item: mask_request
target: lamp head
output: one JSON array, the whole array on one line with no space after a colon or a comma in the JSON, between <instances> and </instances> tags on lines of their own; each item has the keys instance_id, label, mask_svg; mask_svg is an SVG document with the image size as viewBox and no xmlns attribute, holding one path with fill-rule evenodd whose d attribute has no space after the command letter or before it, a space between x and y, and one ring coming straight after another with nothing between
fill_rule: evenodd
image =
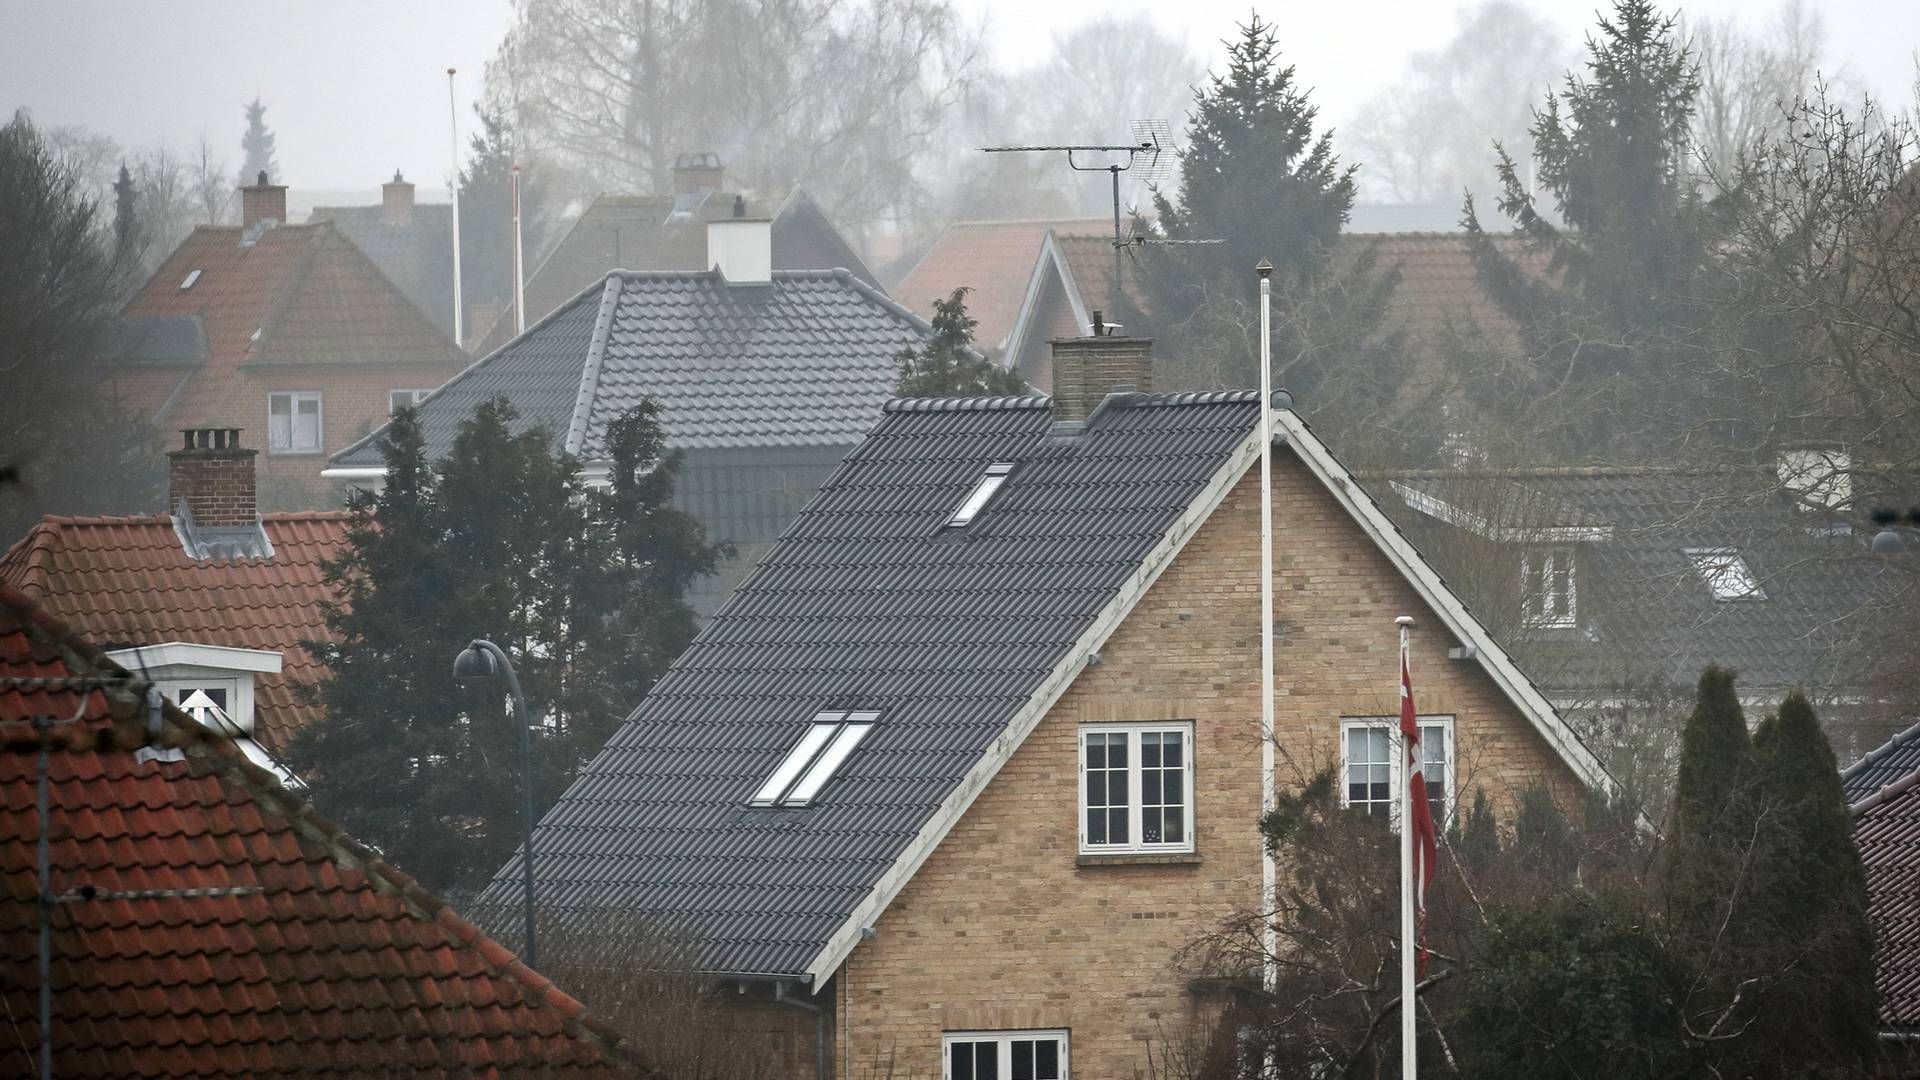
<instances>
[{"instance_id":1,"label":"lamp head","mask_svg":"<svg viewBox=\"0 0 1920 1080\"><path fill-rule=\"evenodd\" d=\"M1884 528L1873 537L1871 544L1871 551L1877 555L1894 555L1902 553L1904 549L1904 540L1898 532L1891 528Z\"/></svg>"},{"instance_id":2,"label":"lamp head","mask_svg":"<svg viewBox=\"0 0 1920 1080\"><path fill-rule=\"evenodd\" d=\"M459 653L453 665L453 674L456 680L470 681L496 678L500 674L494 656L488 651L481 648L475 643L468 646Z\"/></svg>"}]
</instances>

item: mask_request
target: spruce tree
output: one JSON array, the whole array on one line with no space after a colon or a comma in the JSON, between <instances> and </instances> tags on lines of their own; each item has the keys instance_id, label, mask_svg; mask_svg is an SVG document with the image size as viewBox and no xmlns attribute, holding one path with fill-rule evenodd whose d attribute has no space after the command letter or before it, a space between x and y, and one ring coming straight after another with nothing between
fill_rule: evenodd
<instances>
[{"instance_id":1,"label":"spruce tree","mask_svg":"<svg viewBox=\"0 0 1920 1080\"><path fill-rule=\"evenodd\" d=\"M966 311L965 298L968 288L960 287L944 300L936 300L932 337L920 347L903 350L896 358L897 378L895 393L904 397L1013 396L1030 392L1020 374L998 363L973 347L973 334L978 322Z\"/></svg>"},{"instance_id":2,"label":"spruce tree","mask_svg":"<svg viewBox=\"0 0 1920 1080\"><path fill-rule=\"evenodd\" d=\"M265 173L269 182L278 183L280 176L275 156L275 135L266 125L264 119L266 108L257 95L245 108L246 128L242 140L243 161L240 172L240 186L249 186L257 183L260 174Z\"/></svg>"},{"instance_id":3,"label":"spruce tree","mask_svg":"<svg viewBox=\"0 0 1920 1080\"><path fill-rule=\"evenodd\" d=\"M462 275L465 301L470 305L491 304L505 308L512 300L511 249L511 170L515 163L514 132L506 112L475 106L479 127L470 139L466 164L460 173ZM528 256L546 228L548 215L546 174L536 161L521 160L521 209L523 244L529 245Z\"/></svg>"},{"instance_id":4,"label":"spruce tree","mask_svg":"<svg viewBox=\"0 0 1920 1080\"><path fill-rule=\"evenodd\" d=\"M119 169L118 176L113 186L115 198L114 234L116 252L126 252L135 241L136 234L135 187L128 166L123 162Z\"/></svg>"},{"instance_id":5,"label":"spruce tree","mask_svg":"<svg viewBox=\"0 0 1920 1080\"><path fill-rule=\"evenodd\" d=\"M1228 67L1196 92L1179 164L1181 181L1177 199L1154 193L1155 227L1138 220L1135 227L1174 244L1134 247L1122 273L1123 286L1111 309L1137 334L1157 338L1157 381L1168 388L1242 388L1258 385L1258 282L1253 269L1263 258L1274 264L1274 385L1292 390L1299 410L1328 425L1322 433L1337 435L1364 418L1383 426L1404 377L1401 336L1387 328L1386 311L1398 274L1379 271L1371 253L1336 260L1334 248L1354 202L1356 166L1340 163L1329 131L1316 131L1317 108L1281 56L1276 29L1255 14L1228 45Z\"/></svg>"}]
</instances>

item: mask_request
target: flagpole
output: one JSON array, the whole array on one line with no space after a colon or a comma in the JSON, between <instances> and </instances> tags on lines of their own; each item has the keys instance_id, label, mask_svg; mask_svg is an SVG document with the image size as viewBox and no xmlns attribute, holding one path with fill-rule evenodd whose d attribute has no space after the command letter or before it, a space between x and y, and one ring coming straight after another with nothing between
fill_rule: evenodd
<instances>
[{"instance_id":1,"label":"flagpole","mask_svg":"<svg viewBox=\"0 0 1920 1080\"><path fill-rule=\"evenodd\" d=\"M447 69L449 93L451 157L453 172L451 187L452 199L451 220L452 240L453 306L453 339L456 346L462 346L464 333L462 303L461 262L460 256L459 157L458 115L454 83L456 69L451 67Z\"/></svg>"},{"instance_id":2,"label":"flagpole","mask_svg":"<svg viewBox=\"0 0 1920 1080\"><path fill-rule=\"evenodd\" d=\"M1272 449L1273 433L1271 367L1270 263L1263 258L1255 268L1259 278L1260 302L1259 427L1261 530L1260 534L1261 724L1261 775L1263 815L1273 811L1276 804L1274 748L1275 702L1274 619L1272 533ZM1277 982L1277 933L1273 923L1276 904L1276 869L1272 853L1262 848L1263 987L1271 993Z\"/></svg>"},{"instance_id":3,"label":"flagpole","mask_svg":"<svg viewBox=\"0 0 1920 1080\"><path fill-rule=\"evenodd\" d=\"M522 239L521 224L521 166L516 162L510 169L511 201L512 257L514 320L514 329L516 338L525 332L525 311Z\"/></svg>"},{"instance_id":4,"label":"flagpole","mask_svg":"<svg viewBox=\"0 0 1920 1080\"><path fill-rule=\"evenodd\" d=\"M1417 1070L1416 1004L1415 997L1417 952L1414 881L1414 833L1412 808L1410 803L1412 762L1404 732L1395 742L1401 761L1401 781L1398 785L1401 806L1400 823L1401 1023L1402 1080L1414 1080ZM1410 668L1410 634L1414 619L1402 614L1395 619L1399 634L1401 693L1407 694Z\"/></svg>"}]
</instances>

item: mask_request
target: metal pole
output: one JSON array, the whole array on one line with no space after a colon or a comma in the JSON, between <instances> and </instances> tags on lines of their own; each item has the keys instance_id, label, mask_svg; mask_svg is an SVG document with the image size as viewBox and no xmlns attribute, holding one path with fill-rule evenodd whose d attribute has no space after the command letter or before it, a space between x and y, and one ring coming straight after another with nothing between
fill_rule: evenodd
<instances>
[{"instance_id":1,"label":"metal pole","mask_svg":"<svg viewBox=\"0 0 1920 1080\"><path fill-rule=\"evenodd\" d=\"M36 732L42 736L37 756L36 814L38 826L36 855L38 927L38 999L40 1036L39 1063L41 1080L53 1080L53 1036L51 911L54 901L50 878L49 755L44 734L52 724L49 717L36 716L33 721Z\"/></svg>"},{"instance_id":2,"label":"metal pole","mask_svg":"<svg viewBox=\"0 0 1920 1080\"><path fill-rule=\"evenodd\" d=\"M1261 784L1263 813L1271 813L1276 806L1275 755L1275 712L1274 603L1272 537L1273 531L1272 462L1273 420L1272 409L1270 263L1263 259L1257 266L1260 294L1260 360L1259 367L1260 513L1261 743ZM1271 992L1277 983L1277 933L1273 924L1276 902L1276 867L1270 850L1263 855L1262 874L1263 939L1263 986Z\"/></svg>"},{"instance_id":3,"label":"metal pole","mask_svg":"<svg viewBox=\"0 0 1920 1080\"><path fill-rule=\"evenodd\" d=\"M513 667L505 652L491 641L479 639L472 645L487 651L498 660L507 678L514 705L514 723L521 762L523 829L523 886L525 929L525 962L528 966L538 968L534 839L534 778L529 725L531 718L525 698Z\"/></svg>"},{"instance_id":4,"label":"metal pole","mask_svg":"<svg viewBox=\"0 0 1920 1080\"><path fill-rule=\"evenodd\" d=\"M1123 239L1121 231L1119 186L1121 169L1118 165L1109 166L1112 186L1114 241L1114 276L1108 311L1120 311L1119 303L1121 294L1122 250Z\"/></svg>"},{"instance_id":5,"label":"metal pole","mask_svg":"<svg viewBox=\"0 0 1920 1080\"><path fill-rule=\"evenodd\" d=\"M525 332L525 314L521 216L520 166L516 163L511 167L512 236L512 269L514 282L515 336Z\"/></svg>"},{"instance_id":6,"label":"metal pole","mask_svg":"<svg viewBox=\"0 0 1920 1080\"><path fill-rule=\"evenodd\" d=\"M1399 828L1400 838L1401 1018L1402 1080L1415 1080L1417 1067L1416 1002L1416 926L1414 900L1413 841L1410 798L1413 763L1410 759L1408 743L1397 722L1393 727L1397 734L1394 741L1402 764L1399 788L1400 813ZM1401 664L1404 671L1410 672L1410 634L1413 618L1403 615L1395 619L1398 628Z\"/></svg>"},{"instance_id":7,"label":"metal pole","mask_svg":"<svg viewBox=\"0 0 1920 1080\"><path fill-rule=\"evenodd\" d=\"M455 68L449 66L447 70L449 93L451 161L453 167L451 188L452 192L451 226L452 232L453 312L453 339L456 346L463 346L462 278L461 263L459 183L460 179L458 127L454 84Z\"/></svg>"}]
</instances>

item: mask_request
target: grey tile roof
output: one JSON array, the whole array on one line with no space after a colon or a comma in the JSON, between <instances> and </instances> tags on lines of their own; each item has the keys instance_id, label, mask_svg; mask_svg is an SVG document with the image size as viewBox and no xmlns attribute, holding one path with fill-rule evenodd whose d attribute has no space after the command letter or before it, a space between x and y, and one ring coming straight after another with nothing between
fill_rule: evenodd
<instances>
[{"instance_id":1,"label":"grey tile roof","mask_svg":"<svg viewBox=\"0 0 1920 1080\"><path fill-rule=\"evenodd\" d=\"M460 425L480 402L500 394L512 399L526 427L544 426L561 446L592 460L601 453L605 425L649 395L659 406L669 445L683 449L765 446L851 446L859 441L895 383L895 355L925 340L931 327L876 290L843 271L776 271L771 285L731 285L716 272L615 273L568 302L521 336L449 381L418 407L430 457L444 455ZM380 467L376 432L334 456L332 467Z\"/></svg>"},{"instance_id":2,"label":"grey tile roof","mask_svg":"<svg viewBox=\"0 0 1920 1080\"><path fill-rule=\"evenodd\" d=\"M699 969L800 978L970 769L974 768L1209 482L1245 447L1256 418L1254 393L1153 395L1098 413L1079 439L1055 442L1048 398L894 402L783 536L545 817L536 836L542 906L557 915L642 917L688 943ZM745 804L819 710L879 709L878 725L811 808L791 810L749 809ZM964 533L941 526L992 461L1018 463L1004 489ZM481 903L507 906L518 897L518 859L499 873Z\"/></svg>"},{"instance_id":3,"label":"grey tile roof","mask_svg":"<svg viewBox=\"0 0 1920 1080\"><path fill-rule=\"evenodd\" d=\"M1844 770L1841 774L1847 802L1856 803L1872 795L1888 785L1920 770L1920 723L1900 732Z\"/></svg>"}]
</instances>

